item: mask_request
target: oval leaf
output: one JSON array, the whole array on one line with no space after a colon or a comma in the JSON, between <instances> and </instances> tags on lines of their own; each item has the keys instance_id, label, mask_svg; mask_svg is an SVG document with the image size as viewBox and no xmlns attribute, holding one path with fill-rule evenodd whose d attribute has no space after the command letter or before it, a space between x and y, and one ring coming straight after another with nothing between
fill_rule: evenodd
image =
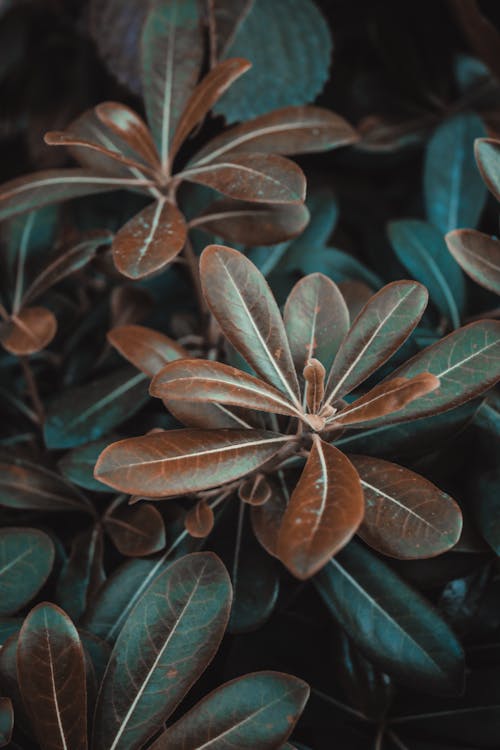
<instances>
[{"instance_id":1,"label":"oval leaf","mask_svg":"<svg viewBox=\"0 0 500 750\"><path fill-rule=\"evenodd\" d=\"M147 163L154 167L159 166L159 158L155 145L148 127L135 111L121 103L115 102L103 102L95 107L95 113L99 121L113 133L128 144L132 151L136 153Z\"/></svg>"},{"instance_id":2,"label":"oval leaf","mask_svg":"<svg viewBox=\"0 0 500 750\"><path fill-rule=\"evenodd\" d=\"M447 234L445 239L449 250L462 269L473 279L482 286L500 295L500 240L472 229L461 229Z\"/></svg>"},{"instance_id":3,"label":"oval leaf","mask_svg":"<svg viewBox=\"0 0 500 750\"><path fill-rule=\"evenodd\" d=\"M180 345L160 332L138 325L124 325L113 329L107 333L108 341L129 361L148 376L153 377L168 363L174 360L188 356L188 352Z\"/></svg>"},{"instance_id":4,"label":"oval leaf","mask_svg":"<svg viewBox=\"0 0 500 750\"><path fill-rule=\"evenodd\" d=\"M49 345L57 332L57 320L51 311L42 307L30 307L22 310L0 328L0 340L4 348L12 354L19 356L25 356L39 351Z\"/></svg>"},{"instance_id":5,"label":"oval leaf","mask_svg":"<svg viewBox=\"0 0 500 750\"><path fill-rule=\"evenodd\" d=\"M133 507L119 507L110 515L106 517L105 528L119 552L125 556L138 557L155 553L163 549L166 542L165 528L163 518L157 509L149 503L143 503Z\"/></svg>"},{"instance_id":6,"label":"oval leaf","mask_svg":"<svg viewBox=\"0 0 500 750\"><path fill-rule=\"evenodd\" d=\"M493 139L480 138L475 141L474 148L475 156L478 167L485 184L498 201L500 201L500 141Z\"/></svg>"},{"instance_id":7,"label":"oval leaf","mask_svg":"<svg viewBox=\"0 0 500 750\"><path fill-rule=\"evenodd\" d=\"M0 530L0 616L13 614L29 602L35 596L45 583L52 569L55 554L53 542L45 533L36 529L22 528L5 528Z\"/></svg>"}]
</instances>

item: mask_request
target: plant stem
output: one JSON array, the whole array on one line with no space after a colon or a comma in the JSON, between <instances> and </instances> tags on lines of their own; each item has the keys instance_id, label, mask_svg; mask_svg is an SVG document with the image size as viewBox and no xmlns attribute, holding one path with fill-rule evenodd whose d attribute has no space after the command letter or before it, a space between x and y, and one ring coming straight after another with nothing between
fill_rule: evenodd
<instances>
[{"instance_id":1,"label":"plant stem","mask_svg":"<svg viewBox=\"0 0 500 750\"><path fill-rule=\"evenodd\" d=\"M374 750L382 750L383 743L385 732L386 726L384 721L379 725L375 741Z\"/></svg>"},{"instance_id":2,"label":"plant stem","mask_svg":"<svg viewBox=\"0 0 500 750\"><path fill-rule=\"evenodd\" d=\"M35 378L27 357L19 357L19 361L21 365L25 379L29 395L40 426L42 426L45 420L45 412L43 404L41 400Z\"/></svg>"}]
</instances>

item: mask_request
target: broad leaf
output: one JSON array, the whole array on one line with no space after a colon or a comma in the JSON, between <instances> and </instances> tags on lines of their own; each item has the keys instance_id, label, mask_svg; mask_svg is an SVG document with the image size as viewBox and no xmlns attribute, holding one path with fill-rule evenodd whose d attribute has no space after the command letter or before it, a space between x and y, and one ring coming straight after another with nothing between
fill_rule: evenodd
<instances>
[{"instance_id":1,"label":"broad leaf","mask_svg":"<svg viewBox=\"0 0 500 750\"><path fill-rule=\"evenodd\" d=\"M95 477L117 489L132 494L141 494L151 497L165 497L194 492L231 481L253 471L273 456L293 438L260 430L206 430L184 429L152 434L142 437L123 440L111 445L101 454L95 469Z\"/></svg>"},{"instance_id":2,"label":"broad leaf","mask_svg":"<svg viewBox=\"0 0 500 750\"><path fill-rule=\"evenodd\" d=\"M480 217L487 194L474 160L473 147L474 139L483 136L485 132L484 125L477 115L469 113L461 113L441 124L435 131L427 145L424 167L424 190L427 218L442 234L461 227L475 227Z\"/></svg>"},{"instance_id":3,"label":"broad leaf","mask_svg":"<svg viewBox=\"0 0 500 750\"><path fill-rule=\"evenodd\" d=\"M0 534L0 616L13 614L33 599L46 581L52 569L55 554L53 542L45 533L36 529L24 528L2 528Z\"/></svg>"},{"instance_id":4,"label":"broad leaf","mask_svg":"<svg viewBox=\"0 0 500 750\"><path fill-rule=\"evenodd\" d=\"M463 229L448 233L445 238L449 250L462 269L473 279L482 286L500 295L500 240L472 229Z\"/></svg>"},{"instance_id":5,"label":"broad leaf","mask_svg":"<svg viewBox=\"0 0 500 750\"><path fill-rule=\"evenodd\" d=\"M349 456L359 474L365 498L366 507L364 519L357 533L365 542L381 553L402 559L414 559L432 557L442 553L454 546L458 540L462 529L462 518L460 509L453 499L423 477L401 466L375 458L363 456Z\"/></svg>"},{"instance_id":6,"label":"broad leaf","mask_svg":"<svg viewBox=\"0 0 500 750\"><path fill-rule=\"evenodd\" d=\"M296 677L276 672L259 672L241 677L218 688L197 704L185 715L163 733L151 746L151 750L198 750L208 747L212 750L225 750L229 747L241 750L273 750L289 736L305 705L309 694L308 686Z\"/></svg>"},{"instance_id":7,"label":"broad leaf","mask_svg":"<svg viewBox=\"0 0 500 750\"><path fill-rule=\"evenodd\" d=\"M17 651L18 677L23 700L29 715L38 742L43 750L87 750L86 686L83 648L76 629L66 614L55 605L43 603L33 609L26 619L20 633ZM40 696L44 696L43 711L40 705Z\"/></svg>"},{"instance_id":8,"label":"broad leaf","mask_svg":"<svg viewBox=\"0 0 500 750\"><path fill-rule=\"evenodd\" d=\"M482 138L477 140L474 145L475 155L478 167L485 184L498 201L500 201L500 141L493 139Z\"/></svg>"},{"instance_id":9,"label":"broad leaf","mask_svg":"<svg viewBox=\"0 0 500 750\"><path fill-rule=\"evenodd\" d=\"M148 206L126 223L115 236L113 243L113 257L115 265L122 274L133 279L145 277L159 270L172 260L182 249L185 243L187 230L183 216L177 207L168 200L161 199Z\"/></svg>"},{"instance_id":10,"label":"broad leaf","mask_svg":"<svg viewBox=\"0 0 500 750\"><path fill-rule=\"evenodd\" d=\"M188 356L188 352L176 342L158 331L138 325L124 325L110 330L107 335L108 341L128 360L148 376L153 377L168 363L174 360Z\"/></svg>"},{"instance_id":11,"label":"broad leaf","mask_svg":"<svg viewBox=\"0 0 500 750\"><path fill-rule=\"evenodd\" d=\"M237 251L213 244L204 250L200 263L203 291L212 312L217 319L226 337L258 374L285 394L297 407L300 403L299 387L291 354L280 312L265 279L252 263Z\"/></svg>"},{"instance_id":12,"label":"broad leaf","mask_svg":"<svg viewBox=\"0 0 500 750\"><path fill-rule=\"evenodd\" d=\"M408 281L392 282L384 287L368 301L353 323L336 356L328 379L326 396L329 403L338 399L350 392L365 380L392 356L403 343L418 323L427 303L427 292L420 284Z\"/></svg>"},{"instance_id":13,"label":"broad leaf","mask_svg":"<svg viewBox=\"0 0 500 750\"><path fill-rule=\"evenodd\" d=\"M168 169L168 158L171 140L186 103L197 81L203 60L203 47L201 23L201 9L197 0L159 0L153 6L147 17L142 34L142 81L148 122L152 131L163 169Z\"/></svg>"},{"instance_id":14,"label":"broad leaf","mask_svg":"<svg viewBox=\"0 0 500 750\"><path fill-rule=\"evenodd\" d=\"M151 584L129 616L116 642L103 680L96 707L93 746L95 750L134 750L140 747L159 730L192 685L204 671L215 654L226 627L231 601L231 586L226 570L218 558L209 553L187 556L174 563Z\"/></svg>"},{"instance_id":15,"label":"broad leaf","mask_svg":"<svg viewBox=\"0 0 500 750\"><path fill-rule=\"evenodd\" d=\"M359 544L353 542L316 575L315 583L323 600L333 616L369 660L389 675L412 688L441 695L460 694L464 673L464 656L458 640L448 626L425 600L398 577L392 570Z\"/></svg>"},{"instance_id":16,"label":"broad leaf","mask_svg":"<svg viewBox=\"0 0 500 750\"><path fill-rule=\"evenodd\" d=\"M362 520L364 512L364 498L358 475L348 459L337 449L315 436L309 457L283 517L278 539L277 552L279 558L295 576L303 580L312 576L352 538Z\"/></svg>"},{"instance_id":17,"label":"broad leaf","mask_svg":"<svg viewBox=\"0 0 500 750\"><path fill-rule=\"evenodd\" d=\"M43 467L20 459L9 461L4 459L0 464L0 506L18 509L31 509L45 512L50 511L70 511L89 512L89 503L86 499L77 489L55 473L49 471Z\"/></svg>"},{"instance_id":18,"label":"broad leaf","mask_svg":"<svg viewBox=\"0 0 500 750\"><path fill-rule=\"evenodd\" d=\"M297 373L301 376L308 359L316 358L329 371L342 341L349 329L349 314L344 300L337 286L324 275L316 273L305 277L294 286L286 302L284 314L285 327Z\"/></svg>"},{"instance_id":19,"label":"broad leaf","mask_svg":"<svg viewBox=\"0 0 500 750\"><path fill-rule=\"evenodd\" d=\"M454 263L448 251L441 232L425 222L418 220L398 220L390 223L388 227L389 238L398 258L414 278L426 286L431 300L439 311L456 329L460 324L460 319L465 306L465 283L461 269Z\"/></svg>"},{"instance_id":20,"label":"broad leaf","mask_svg":"<svg viewBox=\"0 0 500 750\"><path fill-rule=\"evenodd\" d=\"M120 507L107 516L104 523L105 528L117 548L124 556L139 557L155 553L163 549L166 541L164 524L163 519L158 510L149 503L143 503L133 507Z\"/></svg>"},{"instance_id":21,"label":"broad leaf","mask_svg":"<svg viewBox=\"0 0 500 750\"><path fill-rule=\"evenodd\" d=\"M2 747L9 744L11 740L14 724L14 713L11 698L4 697L0 697L0 747Z\"/></svg>"},{"instance_id":22,"label":"broad leaf","mask_svg":"<svg viewBox=\"0 0 500 750\"><path fill-rule=\"evenodd\" d=\"M18 314L11 317L8 322L0 325L0 341L3 347L12 354L19 356L25 356L39 351L49 345L57 332L57 320L51 311L42 307L28 307L21 310Z\"/></svg>"}]
</instances>

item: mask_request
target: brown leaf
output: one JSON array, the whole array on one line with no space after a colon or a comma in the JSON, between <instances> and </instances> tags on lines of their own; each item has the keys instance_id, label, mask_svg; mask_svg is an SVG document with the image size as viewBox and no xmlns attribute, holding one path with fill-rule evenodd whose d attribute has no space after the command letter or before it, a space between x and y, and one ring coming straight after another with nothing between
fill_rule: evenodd
<instances>
[{"instance_id":1,"label":"brown leaf","mask_svg":"<svg viewBox=\"0 0 500 750\"><path fill-rule=\"evenodd\" d=\"M172 260L182 249L185 243L187 230L183 216L175 205L166 200L162 199L148 206L135 216L117 233L113 242L113 258L117 269L126 276L133 279L142 278L159 270Z\"/></svg>"},{"instance_id":2,"label":"brown leaf","mask_svg":"<svg viewBox=\"0 0 500 750\"><path fill-rule=\"evenodd\" d=\"M142 503L131 507L120 507L113 511L111 515L107 516L105 522L105 528L120 553L128 557L139 557L152 554L163 549L166 541L164 524L163 519L158 510L149 503Z\"/></svg>"},{"instance_id":3,"label":"brown leaf","mask_svg":"<svg viewBox=\"0 0 500 750\"><path fill-rule=\"evenodd\" d=\"M264 475L259 473L253 477L249 478L240 484L238 491L240 500L253 506L260 506L264 504L270 499L272 492L271 486Z\"/></svg>"},{"instance_id":4,"label":"brown leaf","mask_svg":"<svg viewBox=\"0 0 500 750\"><path fill-rule=\"evenodd\" d=\"M146 124L135 111L120 103L110 101L101 103L95 107L95 113L100 122L113 133L127 143L133 151L139 155L146 163L154 167L159 167L159 156L149 129Z\"/></svg>"},{"instance_id":5,"label":"brown leaf","mask_svg":"<svg viewBox=\"0 0 500 750\"><path fill-rule=\"evenodd\" d=\"M306 384L306 400L308 409L312 414L316 414L319 409L324 393L325 369L319 360L313 358L307 361L303 374Z\"/></svg>"},{"instance_id":6,"label":"brown leaf","mask_svg":"<svg viewBox=\"0 0 500 750\"><path fill-rule=\"evenodd\" d=\"M500 240L472 229L462 229L449 232L445 238L449 250L457 262L468 275L482 286L500 295Z\"/></svg>"},{"instance_id":7,"label":"brown leaf","mask_svg":"<svg viewBox=\"0 0 500 750\"><path fill-rule=\"evenodd\" d=\"M16 316L12 316L0 329L0 340L4 348L12 354L22 356L37 352L46 347L53 339L57 330L57 322L52 312L43 307L32 307L21 310Z\"/></svg>"},{"instance_id":8,"label":"brown leaf","mask_svg":"<svg viewBox=\"0 0 500 750\"><path fill-rule=\"evenodd\" d=\"M271 494L267 502L261 505L252 507L251 512L251 520L253 530L259 542L266 551L272 556L277 557L277 550L279 534L283 518L289 499L289 493L281 471L276 479L270 479Z\"/></svg>"},{"instance_id":9,"label":"brown leaf","mask_svg":"<svg viewBox=\"0 0 500 750\"><path fill-rule=\"evenodd\" d=\"M136 495L143 494L150 497L167 497L194 492L220 485L239 478L255 470L272 457L294 437L260 430L208 430L182 429L123 440L111 445L102 452L95 467L95 477L118 490Z\"/></svg>"},{"instance_id":10,"label":"brown leaf","mask_svg":"<svg viewBox=\"0 0 500 750\"><path fill-rule=\"evenodd\" d=\"M185 528L192 537L197 538L206 538L211 532L214 525L214 514L212 509L205 500L201 499L187 513L185 519Z\"/></svg>"},{"instance_id":11,"label":"brown leaf","mask_svg":"<svg viewBox=\"0 0 500 750\"><path fill-rule=\"evenodd\" d=\"M293 492L283 518L278 540L278 556L297 578L304 580L315 574L352 538L362 520L364 511L364 499L360 481L355 469L347 458L337 449L315 436L310 454L298 483Z\"/></svg>"},{"instance_id":12,"label":"brown leaf","mask_svg":"<svg viewBox=\"0 0 500 750\"><path fill-rule=\"evenodd\" d=\"M108 340L125 358L148 376L153 377L169 362L175 359L189 357L188 352L176 342L159 332L142 326L134 325L126 325L111 329L107 335Z\"/></svg>"}]
</instances>

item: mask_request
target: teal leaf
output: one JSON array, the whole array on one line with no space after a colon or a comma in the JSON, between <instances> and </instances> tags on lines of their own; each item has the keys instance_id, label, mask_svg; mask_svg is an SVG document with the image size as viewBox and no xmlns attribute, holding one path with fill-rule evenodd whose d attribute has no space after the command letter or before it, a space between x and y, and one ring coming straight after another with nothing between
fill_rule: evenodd
<instances>
[{"instance_id":1,"label":"teal leaf","mask_svg":"<svg viewBox=\"0 0 500 750\"><path fill-rule=\"evenodd\" d=\"M52 569L55 554L53 542L45 533L36 529L24 528L5 528L0 531L0 615L4 616L12 614L31 601L45 583Z\"/></svg>"},{"instance_id":2,"label":"teal leaf","mask_svg":"<svg viewBox=\"0 0 500 750\"><path fill-rule=\"evenodd\" d=\"M6 697L0 697L0 747L2 747L9 744L12 736L14 721L14 713L11 699Z\"/></svg>"},{"instance_id":3,"label":"teal leaf","mask_svg":"<svg viewBox=\"0 0 500 750\"><path fill-rule=\"evenodd\" d=\"M94 478L93 473L95 465L100 454L115 437L111 435L75 448L64 455L62 459L58 462L58 466L64 476L71 482L85 489L97 492L112 492L111 488Z\"/></svg>"}]
</instances>

